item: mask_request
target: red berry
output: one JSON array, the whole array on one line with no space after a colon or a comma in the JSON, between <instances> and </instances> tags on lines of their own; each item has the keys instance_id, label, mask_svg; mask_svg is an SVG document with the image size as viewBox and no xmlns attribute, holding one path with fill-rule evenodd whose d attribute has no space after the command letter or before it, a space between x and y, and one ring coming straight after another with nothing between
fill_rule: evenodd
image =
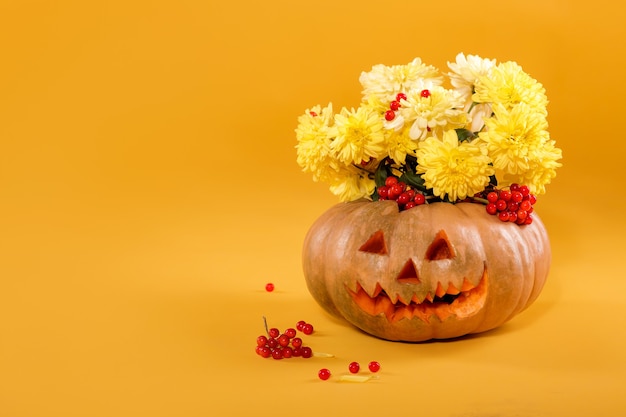
<instances>
[{"instance_id":1,"label":"red berry","mask_svg":"<svg viewBox=\"0 0 626 417\"><path fill-rule=\"evenodd\" d=\"M282 354L284 358L291 358L293 355L293 350L291 347L287 346L282 349Z\"/></svg>"},{"instance_id":2,"label":"red berry","mask_svg":"<svg viewBox=\"0 0 626 417\"><path fill-rule=\"evenodd\" d=\"M300 348L302 345L302 339L298 337L294 337L291 341L291 345L295 348Z\"/></svg>"},{"instance_id":3,"label":"red berry","mask_svg":"<svg viewBox=\"0 0 626 417\"><path fill-rule=\"evenodd\" d=\"M360 366L358 362L351 362L348 368L350 372L354 374L359 372L360 368Z\"/></svg>"},{"instance_id":4,"label":"red berry","mask_svg":"<svg viewBox=\"0 0 626 417\"><path fill-rule=\"evenodd\" d=\"M533 206L536 203L537 199L535 195L533 194L529 194L529 200Z\"/></svg>"},{"instance_id":5,"label":"red berry","mask_svg":"<svg viewBox=\"0 0 626 417\"><path fill-rule=\"evenodd\" d=\"M301 349L302 357L304 358L308 358L312 357L312 349L309 347L302 347Z\"/></svg>"},{"instance_id":6,"label":"red berry","mask_svg":"<svg viewBox=\"0 0 626 417\"><path fill-rule=\"evenodd\" d=\"M520 203L523 199L523 195L521 192L517 191L513 191L511 194L511 197L512 201Z\"/></svg>"},{"instance_id":7,"label":"red berry","mask_svg":"<svg viewBox=\"0 0 626 417\"><path fill-rule=\"evenodd\" d=\"M404 205L410 201L410 195L405 191L399 195L396 201L400 204L402 204Z\"/></svg>"},{"instance_id":8,"label":"red berry","mask_svg":"<svg viewBox=\"0 0 626 417\"><path fill-rule=\"evenodd\" d=\"M403 93L398 93L396 96L396 100L398 101L402 100L406 100L407 98L407 96Z\"/></svg>"},{"instance_id":9,"label":"red berry","mask_svg":"<svg viewBox=\"0 0 626 417\"><path fill-rule=\"evenodd\" d=\"M525 220L524 224L527 225L531 224L533 221L531 216L529 215Z\"/></svg>"},{"instance_id":10,"label":"red berry","mask_svg":"<svg viewBox=\"0 0 626 417\"><path fill-rule=\"evenodd\" d=\"M489 203L495 203L498 199L499 197L497 192L493 191L487 194L487 199Z\"/></svg>"},{"instance_id":11,"label":"red berry","mask_svg":"<svg viewBox=\"0 0 626 417\"><path fill-rule=\"evenodd\" d=\"M519 205L518 203L511 200L511 201L508 202L507 206L507 210L510 211L516 211L519 209Z\"/></svg>"},{"instance_id":12,"label":"red berry","mask_svg":"<svg viewBox=\"0 0 626 417\"><path fill-rule=\"evenodd\" d=\"M275 287L273 283L267 283L265 287L265 288L267 292L271 292L273 291Z\"/></svg>"},{"instance_id":13,"label":"red berry","mask_svg":"<svg viewBox=\"0 0 626 417\"><path fill-rule=\"evenodd\" d=\"M487 204L486 209L487 213L494 215L496 214L498 210L497 209L496 204L492 203L488 203L490 204Z\"/></svg>"},{"instance_id":14,"label":"red berry","mask_svg":"<svg viewBox=\"0 0 626 417\"><path fill-rule=\"evenodd\" d=\"M273 349L279 346L278 342L275 338L271 338L271 336L268 340L267 345L269 348Z\"/></svg>"},{"instance_id":15,"label":"red berry","mask_svg":"<svg viewBox=\"0 0 626 417\"><path fill-rule=\"evenodd\" d=\"M303 326L307 323L306 322L302 320L297 322L296 328L298 331L302 331Z\"/></svg>"},{"instance_id":16,"label":"red berry","mask_svg":"<svg viewBox=\"0 0 626 417\"><path fill-rule=\"evenodd\" d=\"M289 328L285 330L284 334L291 339L295 337L297 332L296 331L294 328Z\"/></svg>"},{"instance_id":17,"label":"red berry","mask_svg":"<svg viewBox=\"0 0 626 417\"><path fill-rule=\"evenodd\" d=\"M381 366L379 362L375 361L371 361L368 365L369 370L374 373L379 371Z\"/></svg>"},{"instance_id":18,"label":"red berry","mask_svg":"<svg viewBox=\"0 0 626 417\"><path fill-rule=\"evenodd\" d=\"M283 347L287 346L289 345L290 339L287 335L283 334L279 336L278 340L278 344Z\"/></svg>"},{"instance_id":19,"label":"red berry","mask_svg":"<svg viewBox=\"0 0 626 417\"><path fill-rule=\"evenodd\" d=\"M398 183L398 178L394 176L390 176L385 179L385 185L388 187L392 186L394 184Z\"/></svg>"},{"instance_id":20,"label":"red berry","mask_svg":"<svg viewBox=\"0 0 626 417\"><path fill-rule=\"evenodd\" d=\"M420 92L421 97L427 98L430 97L431 93L428 89L425 89Z\"/></svg>"},{"instance_id":21,"label":"red berry","mask_svg":"<svg viewBox=\"0 0 626 417\"><path fill-rule=\"evenodd\" d=\"M390 121L394 120L395 116L395 112L393 110L389 110L385 112L385 120Z\"/></svg>"},{"instance_id":22,"label":"red berry","mask_svg":"<svg viewBox=\"0 0 626 417\"><path fill-rule=\"evenodd\" d=\"M524 222L528 215L527 211L521 209L517 211L517 219L519 223L521 221Z\"/></svg>"},{"instance_id":23,"label":"red berry","mask_svg":"<svg viewBox=\"0 0 626 417\"><path fill-rule=\"evenodd\" d=\"M276 348L271 351L271 355L273 359L280 360L278 359L283 359L282 350L283 349Z\"/></svg>"},{"instance_id":24,"label":"red berry","mask_svg":"<svg viewBox=\"0 0 626 417\"><path fill-rule=\"evenodd\" d=\"M498 213L498 217L501 221L506 222L508 221L510 217L509 212L505 211L501 211L503 212Z\"/></svg>"},{"instance_id":25,"label":"red berry","mask_svg":"<svg viewBox=\"0 0 626 417\"><path fill-rule=\"evenodd\" d=\"M270 348L266 346L262 347L259 347L259 355L263 357L263 358L267 358L271 356L271 352L272 353Z\"/></svg>"},{"instance_id":26,"label":"red berry","mask_svg":"<svg viewBox=\"0 0 626 417\"><path fill-rule=\"evenodd\" d=\"M519 187L519 191L521 192L523 196L527 197L530 193L529 187L525 185L523 185Z\"/></svg>"},{"instance_id":27,"label":"red berry","mask_svg":"<svg viewBox=\"0 0 626 417\"><path fill-rule=\"evenodd\" d=\"M532 205L529 200L525 200L521 202L519 206L520 209L523 210L527 211L532 208Z\"/></svg>"},{"instance_id":28,"label":"red berry","mask_svg":"<svg viewBox=\"0 0 626 417\"><path fill-rule=\"evenodd\" d=\"M268 340L266 336L262 335L257 338L257 345L260 346L264 346L267 344Z\"/></svg>"},{"instance_id":29,"label":"red berry","mask_svg":"<svg viewBox=\"0 0 626 417\"><path fill-rule=\"evenodd\" d=\"M501 190L499 198L507 202L511 199L511 192L507 190Z\"/></svg>"},{"instance_id":30,"label":"red berry","mask_svg":"<svg viewBox=\"0 0 626 417\"><path fill-rule=\"evenodd\" d=\"M397 111L401 106L400 102L396 100L395 100L390 103L390 109L394 111Z\"/></svg>"},{"instance_id":31,"label":"red berry","mask_svg":"<svg viewBox=\"0 0 626 417\"><path fill-rule=\"evenodd\" d=\"M300 347L294 347L293 349L292 356L295 357L301 357L302 355L302 348Z\"/></svg>"},{"instance_id":32,"label":"red berry","mask_svg":"<svg viewBox=\"0 0 626 417\"><path fill-rule=\"evenodd\" d=\"M272 338L278 338L279 334L280 336L280 331L276 328L270 328L268 332L269 336Z\"/></svg>"},{"instance_id":33,"label":"red berry","mask_svg":"<svg viewBox=\"0 0 626 417\"><path fill-rule=\"evenodd\" d=\"M404 210L407 210L412 208L416 206L417 204L413 201L408 201L404 206Z\"/></svg>"},{"instance_id":34,"label":"red berry","mask_svg":"<svg viewBox=\"0 0 626 417\"><path fill-rule=\"evenodd\" d=\"M514 183L510 185L510 188L509 186L511 192L519 191L520 186L518 185L520 184Z\"/></svg>"},{"instance_id":35,"label":"red berry","mask_svg":"<svg viewBox=\"0 0 626 417\"><path fill-rule=\"evenodd\" d=\"M505 200L499 199L495 204L498 211L502 212L503 211L507 209L507 203Z\"/></svg>"},{"instance_id":36,"label":"red berry","mask_svg":"<svg viewBox=\"0 0 626 417\"><path fill-rule=\"evenodd\" d=\"M308 323L304 325L303 328L302 332L307 335L311 335L313 333L314 329L313 325L312 325Z\"/></svg>"},{"instance_id":37,"label":"red berry","mask_svg":"<svg viewBox=\"0 0 626 417\"><path fill-rule=\"evenodd\" d=\"M420 193L416 193L415 197L414 198L414 202L418 205L424 204L425 202L425 197L424 195Z\"/></svg>"},{"instance_id":38,"label":"red berry","mask_svg":"<svg viewBox=\"0 0 626 417\"><path fill-rule=\"evenodd\" d=\"M388 195L394 195L396 199L398 196L404 192L406 185L406 184L402 182L399 182L392 185L389 190Z\"/></svg>"},{"instance_id":39,"label":"red berry","mask_svg":"<svg viewBox=\"0 0 626 417\"><path fill-rule=\"evenodd\" d=\"M321 368L318 373L318 377L322 380L327 380L330 378L331 374L330 370L329 370L325 368Z\"/></svg>"},{"instance_id":40,"label":"red berry","mask_svg":"<svg viewBox=\"0 0 626 417\"><path fill-rule=\"evenodd\" d=\"M514 212L509 212L509 220L507 221L514 223L517 221L517 212L513 211Z\"/></svg>"}]
</instances>

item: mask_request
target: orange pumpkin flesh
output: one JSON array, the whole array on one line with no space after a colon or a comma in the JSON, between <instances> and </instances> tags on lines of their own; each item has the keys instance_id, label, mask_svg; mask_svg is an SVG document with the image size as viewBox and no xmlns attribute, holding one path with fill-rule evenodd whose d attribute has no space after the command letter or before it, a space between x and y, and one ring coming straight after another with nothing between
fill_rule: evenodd
<instances>
[{"instance_id":1,"label":"orange pumpkin flesh","mask_svg":"<svg viewBox=\"0 0 626 417\"><path fill-rule=\"evenodd\" d=\"M539 295L548 273L550 261L550 249L546 230L535 212L533 224L524 226L503 222L485 213L484 205L469 203L434 203L399 212L396 203L391 201L371 202L365 200L339 204L327 211L314 223L306 237L303 250L303 269L309 290L318 303L333 315L343 318L365 332L384 339L403 341L421 341L436 338L450 338L489 330L501 325L530 305Z\"/></svg>"}]
</instances>

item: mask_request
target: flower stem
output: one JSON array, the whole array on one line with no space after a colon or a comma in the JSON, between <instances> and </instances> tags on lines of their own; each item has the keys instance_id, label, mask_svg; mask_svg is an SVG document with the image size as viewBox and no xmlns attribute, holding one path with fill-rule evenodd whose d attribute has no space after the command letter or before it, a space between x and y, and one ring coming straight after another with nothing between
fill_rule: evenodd
<instances>
[{"instance_id":1,"label":"flower stem","mask_svg":"<svg viewBox=\"0 0 626 417\"><path fill-rule=\"evenodd\" d=\"M482 203L483 204L487 205L489 202L488 200L480 197L471 197L471 200Z\"/></svg>"}]
</instances>

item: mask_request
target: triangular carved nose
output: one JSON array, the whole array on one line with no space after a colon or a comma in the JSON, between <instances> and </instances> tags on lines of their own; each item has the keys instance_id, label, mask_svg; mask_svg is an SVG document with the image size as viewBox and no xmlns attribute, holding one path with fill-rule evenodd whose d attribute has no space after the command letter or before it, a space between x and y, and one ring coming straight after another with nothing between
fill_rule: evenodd
<instances>
[{"instance_id":1,"label":"triangular carved nose","mask_svg":"<svg viewBox=\"0 0 626 417\"><path fill-rule=\"evenodd\" d=\"M426 259L430 261L437 260L447 259L451 259L455 257L454 251L444 230L440 230L436 235L426 252Z\"/></svg>"},{"instance_id":2,"label":"triangular carved nose","mask_svg":"<svg viewBox=\"0 0 626 417\"><path fill-rule=\"evenodd\" d=\"M420 282L417 271L413 262L410 258L405 264L400 272L397 277L397 281L401 283L419 284Z\"/></svg>"}]
</instances>

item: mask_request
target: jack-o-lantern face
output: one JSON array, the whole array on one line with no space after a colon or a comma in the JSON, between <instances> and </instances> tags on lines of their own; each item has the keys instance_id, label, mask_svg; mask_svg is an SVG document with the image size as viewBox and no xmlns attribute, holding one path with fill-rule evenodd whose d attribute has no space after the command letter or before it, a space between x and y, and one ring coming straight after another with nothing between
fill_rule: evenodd
<instances>
[{"instance_id":1,"label":"jack-o-lantern face","mask_svg":"<svg viewBox=\"0 0 626 417\"><path fill-rule=\"evenodd\" d=\"M310 291L319 304L334 315L341 317L368 333L390 340L419 341L435 338L448 338L489 330L502 324L527 307L538 295L547 276L550 260L550 250L546 232L536 214L534 224L523 226L503 223L485 214L483 205L467 203L456 204L436 203L398 212L396 202L384 201L374 203L362 201L337 205L322 216L312 227L305 240L303 259L305 277Z\"/></svg>"}]
</instances>

